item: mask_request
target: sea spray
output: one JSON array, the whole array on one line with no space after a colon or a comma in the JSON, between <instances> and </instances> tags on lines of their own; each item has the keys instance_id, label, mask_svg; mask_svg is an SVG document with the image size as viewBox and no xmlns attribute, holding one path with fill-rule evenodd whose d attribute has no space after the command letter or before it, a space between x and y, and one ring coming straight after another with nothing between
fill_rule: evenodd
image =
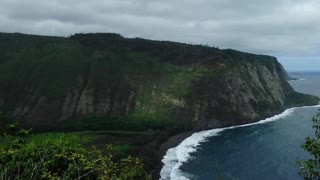
<instances>
[{"instance_id":1,"label":"sea spray","mask_svg":"<svg viewBox=\"0 0 320 180\"><path fill-rule=\"evenodd\" d=\"M195 152L200 143L205 141L207 139L206 138L217 135L220 132L224 130L222 129L213 129L215 130L204 131L192 134L191 136L187 138L176 147L168 150L162 161L164 164L160 174L162 180L174 179L185 180L189 179L187 174L182 173L179 168L181 167L184 162L188 161L191 155L191 153Z\"/></svg>"},{"instance_id":2,"label":"sea spray","mask_svg":"<svg viewBox=\"0 0 320 180\"><path fill-rule=\"evenodd\" d=\"M288 82L297 81L305 81L305 79L295 79L291 80L288 80Z\"/></svg>"},{"instance_id":3,"label":"sea spray","mask_svg":"<svg viewBox=\"0 0 320 180\"><path fill-rule=\"evenodd\" d=\"M225 128L221 128L210 130L198 132L193 134L180 143L177 147L172 148L168 150L162 161L164 165L160 173L161 180L187 180L193 177L189 174L185 173L180 170L180 167L191 158L191 154L197 151L197 147L202 143L205 142L208 137L217 136L221 132L226 130L250 126L254 125L263 124L274 121L282 119L292 114L296 108L301 108L320 107L320 105L315 106L308 106L291 108L286 110L282 113L266 119L253 123L236 126L229 127Z\"/></svg>"}]
</instances>

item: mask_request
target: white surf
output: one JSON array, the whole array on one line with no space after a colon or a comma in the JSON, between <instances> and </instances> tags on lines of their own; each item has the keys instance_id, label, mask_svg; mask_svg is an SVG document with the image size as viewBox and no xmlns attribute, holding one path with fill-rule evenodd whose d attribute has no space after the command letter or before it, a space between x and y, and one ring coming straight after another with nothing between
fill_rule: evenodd
<instances>
[{"instance_id":1,"label":"white surf","mask_svg":"<svg viewBox=\"0 0 320 180\"><path fill-rule=\"evenodd\" d=\"M219 135L220 132L231 129L244 127L251 126L259 124L263 124L274 121L282 119L292 114L296 108L301 108L320 107L320 105L315 106L308 106L291 108L286 110L282 113L266 119L253 123L236 126L215 129L198 132L193 134L180 143L177 147L172 148L168 150L166 154L163 158L162 161L164 165L160 173L160 180L189 180L192 176L192 175L185 173L180 170L180 167L191 158L191 153L196 152L199 145L203 142L205 142L208 137Z\"/></svg>"}]
</instances>

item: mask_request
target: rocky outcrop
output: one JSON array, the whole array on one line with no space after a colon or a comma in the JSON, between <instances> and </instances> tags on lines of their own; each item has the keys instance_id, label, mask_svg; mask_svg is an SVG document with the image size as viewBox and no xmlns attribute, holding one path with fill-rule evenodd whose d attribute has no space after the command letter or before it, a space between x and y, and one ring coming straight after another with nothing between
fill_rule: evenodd
<instances>
[{"instance_id":1,"label":"rocky outcrop","mask_svg":"<svg viewBox=\"0 0 320 180\"><path fill-rule=\"evenodd\" d=\"M282 72L277 72L275 66L278 64L274 64L272 70L270 70L265 66L254 66L248 63L246 63L239 67L228 72L221 77L218 82L210 82L209 86L211 91L202 99L200 107L195 108L198 112L195 113L195 121L199 121L197 124L198 129L203 129L234 125L247 123L259 120L284 110L286 107L285 103L286 97L286 91L294 91L291 89L284 88L288 86L281 75Z\"/></svg>"},{"instance_id":2,"label":"rocky outcrop","mask_svg":"<svg viewBox=\"0 0 320 180\"><path fill-rule=\"evenodd\" d=\"M23 64L31 53L21 55L21 60L16 58L19 53L19 44L15 44L7 37L6 42L12 49L12 56L7 55L8 61L0 67L0 71L7 74L0 74L0 107L6 114L23 120L24 124L33 128L46 130L60 127L71 122L73 127L81 125L86 131L92 128L85 123L95 123L95 118L79 121L88 117L102 117L103 121L94 129L141 128L171 128L172 124L179 124L189 130L200 130L248 123L253 122L278 113L291 106L313 104L318 103L319 99L312 96L296 93L287 82L287 74L282 66L274 57L250 54L231 50L222 50L206 47L167 42L161 42L138 39L128 39L118 36L114 37L107 34L78 35L70 39L64 38L53 39L44 37L31 41L29 36L19 35L22 40L35 45L27 48L33 52L39 52L35 57L42 57L40 62L29 59L28 69L23 69L25 76L17 78L13 72ZM49 54L53 41L58 49ZM36 46L39 42L42 46Z\"/></svg>"},{"instance_id":3,"label":"rocky outcrop","mask_svg":"<svg viewBox=\"0 0 320 180\"><path fill-rule=\"evenodd\" d=\"M60 120L65 120L71 118L78 109L79 108L78 103L80 96L80 91L77 89L72 90L68 89L66 93L65 99L62 108Z\"/></svg>"},{"instance_id":4,"label":"rocky outcrop","mask_svg":"<svg viewBox=\"0 0 320 180\"><path fill-rule=\"evenodd\" d=\"M284 73L284 75L288 81L291 81L298 80L298 78L291 77L286 71L284 67L281 65L281 68Z\"/></svg>"}]
</instances>

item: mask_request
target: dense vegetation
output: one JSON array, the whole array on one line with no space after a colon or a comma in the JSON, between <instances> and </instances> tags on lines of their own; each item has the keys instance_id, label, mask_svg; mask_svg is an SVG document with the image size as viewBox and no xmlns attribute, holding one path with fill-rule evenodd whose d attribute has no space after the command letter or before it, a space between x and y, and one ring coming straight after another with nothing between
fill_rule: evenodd
<instances>
[{"instance_id":1,"label":"dense vegetation","mask_svg":"<svg viewBox=\"0 0 320 180\"><path fill-rule=\"evenodd\" d=\"M223 87L227 86L221 78L227 72L238 71L243 64L250 63L254 66L265 66L270 70L282 71L281 66L274 57L240 52L233 50L223 50L213 47L162 41L153 41L137 38L126 38L116 34L101 33L89 34L77 34L67 38L16 34L0 33L0 73L0 111L5 112L8 117L12 116L19 117L20 124L46 131L54 129L67 131L84 130L122 130L145 131L150 129L180 132L192 129L191 117L195 116L193 110L211 98L221 104L221 109L210 108L218 112L206 112L210 118L225 119L228 114L233 119L242 119L237 112L225 112L222 106L231 106L224 100L218 100L221 96L214 97L212 93L221 91ZM295 93L290 87L286 87L288 94L285 106L289 107L297 105L312 104L318 101L318 98ZM276 103L257 98L256 107L261 114L265 112L275 112L284 107ZM92 100L84 103L84 109L79 108L80 95L85 95L85 89ZM252 79L245 73L240 73L240 78L246 81L250 86ZM261 90L250 87L256 96L261 95ZM67 101L67 109L64 113L62 108ZM219 117L211 117L215 114ZM272 115L266 114L261 117Z\"/></svg>"},{"instance_id":2,"label":"dense vegetation","mask_svg":"<svg viewBox=\"0 0 320 180\"><path fill-rule=\"evenodd\" d=\"M148 172L154 171L160 147L168 138L182 132L248 123L279 113L287 107L319 103L319 98L294 92L282 74L284 70L274 57L247 53L231 50L223 50L213 47L163 41L154 41L138 38L125 38L120 35L107 33L77 34L67 38L16 34L0 33L0 111L5 112L7 125L17 120L23 127L33 127L35 131L64 131L70 133L62 133L27 135L29 131L17 131L15 126L8 127L3 133L13 132L0 139L2 177L17 174L21 177L31 172L35 178L43 178L62 177L62 173L73 179L83 175L87 178L120 178L124 179L147 178L138 159L127 157L129 151L141 158ZM113 150L98 142L98 149L92 149L83 144L85 139L69 131L96 131L91 134L103 142L113 143ZM286 98L282 105L272 91L282 89ZM257 68L256 80L248 71ZM261 74L260 69L269 71L270 75ZM271 80L271 87L268 78L272 79L274 74L280 79ZM272 84L273 80L281 84ZM258 81L259 88L253 81Z\"/></svg>"},{"instance_id":3,"label":"dense vegetation","mask_svg":"<svg viewBox=\"0 0 320 180\"><path fill-rule=\"evenodd\" d=\"M130 157L119 158L115 153L111 145L107 146L105 150L100 150L94 147L90 148L86 148L82 145L87 141L75 135L61 133L41 134L32 135L30 130L19 129L15 124L0 128L1 137L0 138L0 178L4 180L19 179L92 179L142 179L151 179L145 172L142 163L139 159ZM117 149L118 153L124 149Z\"/></svg>"},{"instance_id":4,"label":"dense vegetation","mask_svg":"<svg viewBox=\"0 0 320 180\"><path fill-rule=\"evenodd\" d=\"M108 115L100 116L92 115L82 118L76 117L61 125L58 129L69 130L96 130L106 126L110 129L137 130L160 129L171 127L182 130L185 128L166 112L170 108L169 101L173 98L183 98L190 95L189 88L191 82L207 74L210 71L199 62L199 67L193 70L186 66L177 66L166 61L177 63L191 63L193 59L203 53L202 47L171 43L154 42L142 40L133 40L122 38L118 39L116 35L108 34L104 35L94 34L86 36L76 35L70 39L55 37L27 36L19 34L0 34L0 48L4 51L0 55L1 70L0 82L3 86L0 90L0 94L6 94L6 105L0 107L3 112L11 112L21 99L25 99L25 94L45 96L50 101L56 102L64 98L66 89L72 87L85 88L76 81L79 75L87 77L84 81L88 81L88 87L101 87L105 89L105 82L111 89L111 94L118 90L119 86L128 86L122 83L128 76L134 81L143 82L137 95L137 101L141 102L144 106L127 115ZM162 99L152 99L152 92L154 91L153 82L157 82L158 91L164 92L167 96ZM176 53L180 58L171 59L177 55L170 54L171 50L166 54L160 53L176 46ZM204 48L206 53L215 52L215 48ZM118 48L119 43L126 44L131 47L125 48ZM121 92L120 96L125 96L126 90ZM48 121L54 121L55 117L49 117ZM146 112L145 107L153 108ZM120 87L130 89L131 87ZM24 101L31 101L29 98ZM90 39L82 39L87 37ZM168 63L160 63L164 61Z\"/></svg>"},{"instance_id":5,"label":"dense vegetation","mask_svg":"<svg viewBox=\"0 0 320 180\"><path fill-rule=\"evenodd\" d=\"M303 160L298 158L297 163L301 168L300 173L300 175L306 180L316 180L320 179L320 110L316 117L312 118L313 124L313 128L315 131L314 137L307 137L304 144L303 143L302 148L310 154L310 159Z\"/></svg>"}]
</instances>

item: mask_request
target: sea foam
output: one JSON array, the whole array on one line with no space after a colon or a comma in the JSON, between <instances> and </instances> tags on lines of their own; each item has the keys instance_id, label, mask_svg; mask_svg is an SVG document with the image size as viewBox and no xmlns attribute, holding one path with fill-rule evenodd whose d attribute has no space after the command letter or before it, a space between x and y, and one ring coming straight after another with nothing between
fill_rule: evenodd
<instances>
[{"instance_id":1,"label":"sea foam","mask_svg":"<svg viewBox=\"0 0 320 180\"><path fill-rule=\"evenodd\" d=\"M296 79L292 80L288 80L288 82L297 81L305 81L305 79Z\"/></svg>"},{"instance_id":2,"label":"sea foam","mask_svg":"<svg viewBox=\"0 0 320 180\"><path fill-rule=\"evenodd\" d=\"M169 149L166 154L163 158L162 161L164 165L160 173L160 180L189 180L193 176L180 171L180 167L191 158L191 154L197 151L197 147L209 137L215 136L222 132L226 130L238 128L251 126L259 124L263 124L274 121L282 119L292 114L296 108L301 108L320 107L320 105L315 106L308 106L291 108L286 110L282 113L269 118L253 123L236 126L229 127L203 131L195 133L190 136L183 141L176 147Z\"/></svg>"}]
</instances>

